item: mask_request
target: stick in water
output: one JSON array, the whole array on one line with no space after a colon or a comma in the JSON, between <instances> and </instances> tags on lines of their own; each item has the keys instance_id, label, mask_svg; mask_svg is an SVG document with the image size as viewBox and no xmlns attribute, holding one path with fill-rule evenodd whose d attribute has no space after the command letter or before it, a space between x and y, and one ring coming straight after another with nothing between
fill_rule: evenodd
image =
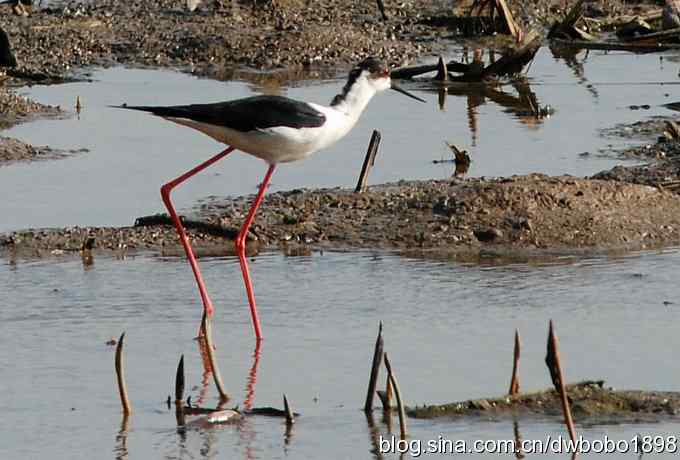
<instances>
[{"instance_id":1,"label":"stick in water","mask_svg":"<svg viewBox=\"0 0 680 460\"><path fill-rule=\"evenodd\" d=\"M402 440L406 438L407 432L405 410L401 396L398 384L393 374L391 365L386 352L384 354L384 359L388 374L388 376L396 398L399 416L400 426L400 432Z\"/></svg>"},{"instance_id":2,"label":"stick in water","mask_svg":"<svg viewBox=\"0 0 680 460\"><path fill-rule=\"evenodd\" d=\"M521 348L521 344L520 337L518 328L515 332L514 349L514 358L512 374L510 386L509 391L509 395L512 396L519 394L520 387L519 380L518 371L520 356Z\"/></svg>"},{"instance_id":3,"label":"stick in water","mask_svg":"<svg viewBox=\"0 0 680 460\"><path fill-rule=\"evenodd\" d=\"M183 404L183 397L185 386L184 363L184 355L182 354L178 365L176 373L175 386L175 404Z\"/></svg>"},{"instance_id":4,"label":"stick in water","mask_svg":"<svg viewBox=\"0 0 680 460\"><path fill-rule=\"evenodd\" d=\"M545 360L546 364L549 369L553 383L560 397L565 420L572 442L576 443L576 433L574 425L561 366L558 347L558 341L555 334L552 320L549 321L549 333L547 347L547 354Z\"/></svg>"},{"instance_id":5,"label":"stick in water","mask_svg":"<svg viewBox=\"0 0 680 460\"><path fill-rule=\"evenodd\" d=\"M367 414L372 411L375 391L379 374L380 365L383 357L382 322L380 322L378 335L375 343L374 352L369 382L364 409Z\"/></svg>"},{"instance_id":6,"label":"stick in water","mask_svg":"<svg viewBox=\"0 0 680 460\"><path fill-rule=\"evenodd\" d=\"M211 325L210 320L204 311L202 322L203 337L205 341L206 350L208 355L215 384L220 396L220 401L227 401L229 397L225 390L218 367L213 345Z\"/></svg>"},{"instance_id":7,"label":"stick in water","mask_svg":"<svg viewBox=\"0 0 680 460\"><path fill-rule=\"evenodd\" d=\"M129 400L125 381L123 352L125 332L123 332L120 337L116 348L115 361L115 367L119 392L124 415L129 416L132 412L131 404Z\"/></svg>"},{"instance_id":8,"label":"stick in water","mask_svg":"<svg viewBox=\"0 0 680 460\"><path fill-rule=\"evenodd\" d=\"M291 425L295 422L293 413L290 408L287 398L285 394L283 394L284 409L285 413L286 423L287 425Z\"/></svg>"}]
</instances>

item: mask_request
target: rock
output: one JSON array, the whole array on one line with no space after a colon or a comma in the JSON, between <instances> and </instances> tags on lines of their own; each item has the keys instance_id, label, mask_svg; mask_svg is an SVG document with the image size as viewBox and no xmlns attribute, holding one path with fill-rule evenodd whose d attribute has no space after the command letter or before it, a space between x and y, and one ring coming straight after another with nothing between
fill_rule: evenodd
<instances>
[{"instance_id":1,"label":"rock","mask_svg":"<svg viewBox=\"0 0 680 460\"><path fill-rule=\"evenodd\" d=\"M488 228L475 230L473 232L478 241L483 242L491 242L502 237L503 235L502 231L498 229L494 228Z\"/></svg>"}]
</instances>

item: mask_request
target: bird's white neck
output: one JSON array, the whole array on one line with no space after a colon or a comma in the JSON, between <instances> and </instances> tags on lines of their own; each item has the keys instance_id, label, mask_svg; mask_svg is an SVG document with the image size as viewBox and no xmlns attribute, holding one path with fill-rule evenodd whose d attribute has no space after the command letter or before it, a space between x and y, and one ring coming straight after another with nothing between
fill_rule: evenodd
<instances>
[{"instance_id":1,"label":"bird's white neck","mask_svg":"<svg viewBox=\"0 0 680 460\"><path fill-rule=\"evenodd\" d=\"M358 119L361 114L377 91L374 85L371 84L365 75L361 74L352 79L352 74L347 83L343 88L342 93L335 96L331 103L331 107L338 111L343 113L352 118Z\"/></svg>"}]
</instances>

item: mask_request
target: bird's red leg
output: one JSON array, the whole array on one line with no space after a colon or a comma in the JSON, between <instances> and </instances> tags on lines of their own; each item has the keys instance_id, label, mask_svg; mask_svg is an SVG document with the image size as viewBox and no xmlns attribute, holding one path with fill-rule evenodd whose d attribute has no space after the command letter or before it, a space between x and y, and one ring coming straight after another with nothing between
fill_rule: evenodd
<instances>
[{"instance_id":1,"label":"bird's red leg","mask_svg":"<svg viewBox=\"0 0 680 460\"><path fill-rule=\"evenodd\" d=\"M165 184L161 188L161 195L164 203L176 228L179 237L195 276L204 308L208 316L212 315L214 310L201 275L200 270L188 238L183 226L172 204L170 197L170 193L175 187L188 179L221 159L234 150L233 146L228 148L175 179Z\"/></svg>"},{"instance_id":2,"label":"bird's red leg","mask_svg":"<svg viewBox=\"0 0 680 460\"><path fill-rule=\"evenodd\" d=\"M236 247L241 267L250 307L252 320L255 331L256 338L259 342L262 338L262 336L256 306L252 285L245 253L246 240L249 229L254 219L255 214L262 201L268 185L276 165L270 165L264 178L259 191L253 203L236 240Z\"/></svg>"}]
</instances>

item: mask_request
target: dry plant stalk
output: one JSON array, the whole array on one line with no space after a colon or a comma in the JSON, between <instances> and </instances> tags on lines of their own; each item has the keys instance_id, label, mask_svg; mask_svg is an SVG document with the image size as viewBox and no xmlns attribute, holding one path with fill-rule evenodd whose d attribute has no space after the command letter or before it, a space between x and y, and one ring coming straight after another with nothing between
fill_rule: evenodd
<instances>
[{"instance_id":1,"label":"dry plant stalk","mask_svg":"<svg viewBox=\"0 0 680 460\"><path fill-rule=\"evenodd\" d=\"M398 411L400 424L400 431L401 439L406 439L407 434L406 419L405 410L401 396L400 390L397 382L392 371L392 368L386 352L384 354L384 359L385 365L387 369L389 379L395 395L397 402Z\"/></svg>"},{"instance_id":2,"label":"dry plant stalk","mask_svg":"<svg viewBox=\"0 0 680 460\"><path fill-rule=\"evenodd\" d=\"M203 334L203 338L209 359L214 381L220 396L220 402L228 401L229 397L225 389L217 363L213 345L211 324L210 320L207 316L204 310L201 327Z\"/></svg>"},{"instance_id":3,"label":"dry plant stalk","mask_svg":"<svg viewBox=\"0 0 680 460\"><path fill-rule=\"evenodd\" d=\"M508 395L513 396L519 394L520 387L519 380L518 372L521 349L521 344L519 332L517 328L515 332L514 346L513 367L512 374L509 391Z\"/></svg>"},{"instance_id":4,"label":"dry plant stalk","mask_svg":"<svg viewBox=\"0 0 680 460\"><path fill-rule=\"evenodd\" d=\"M183 396L185 387L184 362L184 355L182 354L176 371L175 388L175 405L181 405L183 400Z\"/></svg>"},{"instance_id":5,"label":"dry plant stalk","mask_svg":"<svg viewBox=\"0 0 680 460\"><path fill-rule=\"evenodd\" d=\"M123 332L120 337L116 348L115 359L115 368L117 376L117 382L124 415L129 416L132 412L132 408L128 396L124 371L124 361L123 352L125 332Z\"/></svg>"},{"instance_id":6,"label":"dry plant stalk","mask_svg":"<svg viewBox=\"0 0 680 460\"><path fill-rule=\"evenodd\" d=\"M283 394L284 410L285 414L286 422L287 425L291 425L295 422L294 418L294 414L290 408L287 398L285 394Z\"/></svg>"},{"instance_id":7,"label":"dry plant stalk","mask_svg":"<svg viewBox=\"0 0 680 460\"><path fill-rule=\"evenodd\" d=\"M364 411L367 413L371 412L373 408L373 403L380 366L383 356L383 346L384 344L382 336L382 331L383 325L380 321L378 335L376 339L373 358L365 404Z\"/></svg>"},{"instance_id":8,"label":"dry plant stalk","mask_svg":"<svg viewBox=\"0 0 680 460\"><path fill-rule=\"evenodd\" d=\"M566 425L572 442L576 443L576 433L569 403L561 365L558 347L558 341L555 334L552 320L549 321L549 333L547 347L547 354L545 360L546 364L549 369L553 383L560 397Z\"/></svg>"}]
</instances>

